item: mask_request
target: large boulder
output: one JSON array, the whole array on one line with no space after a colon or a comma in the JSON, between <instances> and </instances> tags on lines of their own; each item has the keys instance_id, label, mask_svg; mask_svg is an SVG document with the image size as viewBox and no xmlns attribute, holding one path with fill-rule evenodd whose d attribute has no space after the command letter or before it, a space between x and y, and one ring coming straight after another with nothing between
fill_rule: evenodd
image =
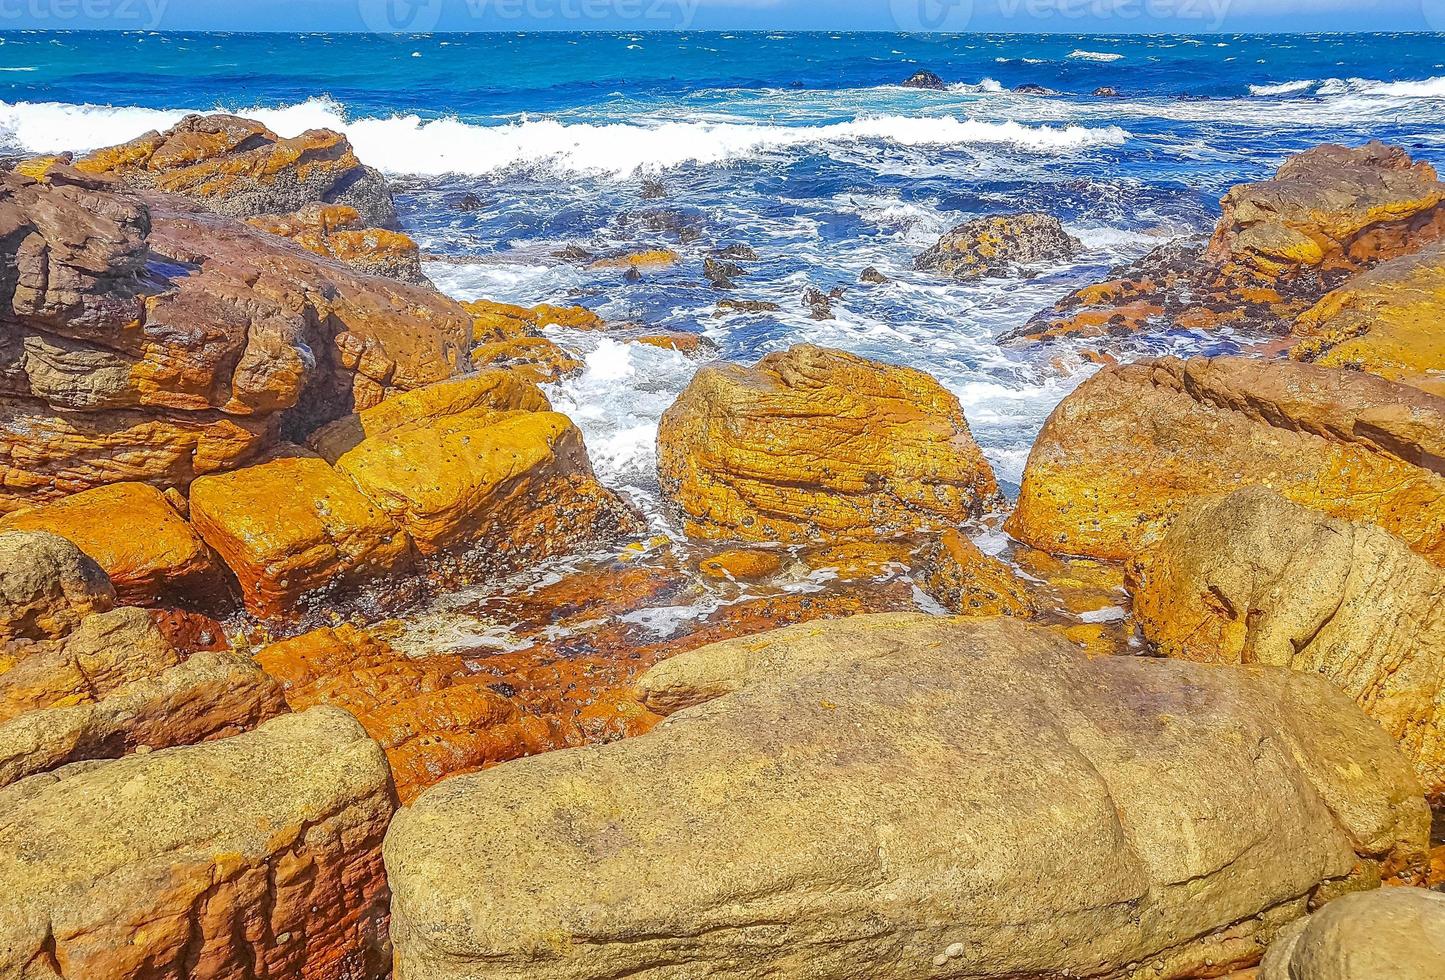
<instances>
[{"instance_id":1,"label":"large boulder","mask_svg":"<svg viewBox=\"0 0 1445 980\"><path fill-rule=\"evenodd\" d=\"M116 602L116 590L100 566L70 542L55 535L41 532L0 533L0 640L51 640L67 636L88 617L113 610Z\"/></svg>"},{"instance_id":2,"label":"large boulder","mask_svg":"<svg viewBox=\"0 0 1445 980\"><path fill-rule=\"evenodd\" d=\"M1386 889L1343 897L1315 914L1291 924L1269 950L1262 965L1258 980L1434 980L1445 975L1445 895L1419 889Z\"/></svg>"},{"instance_id":3,"label":"large boulder","mask_svg":"<svg viewBox=\"0 0 1445 980\"><path fill-rule=\"evenodd\" d=\"M1062 402L1040 433L1026 468L1017 507L1007 526L1016 538L1050 552L1114 559L1133 557L1180 503L1253 485L1267 485L1291 500L1332 515L1381 525L1437 564L1445 564L1445 480L1439 465L1445 457L1445 399L1364 373L1290 362L1221 357L1145 361L1103 369Z\"/></svg>"},{"instance_id":4,"label":"large boulder","mask_svg":"<svg viewBox=\"0 0 1445 980\"><path fill-rule=\"evenodd\" d=\"M804 626L708 647L664 661L640 682L645 704L672 717L642 737L600 747L544 755L442 783L397 816L386 841L398 975L406 980L657 978L702 970L739 977L886 978L1040 976L1195 977L1254 963L1278 928L1341 890L1364 888L1389 876L1418 877L1426 857L1429 814L1409 767L1383 733L1325 680L1273 669L1232 670L1132 658L1087 659L1051 632L1008 620L883 616Z\"/></svg>"},{"instance_id":5,"label":"large boulder","mask_svg":"<svg viewBox=\"0 0 1445 980\"><path fill-rule=\"evenodd\" d=\"M1067 233L1059 219L1047 214L1029 212L979 218L965 222L955 227L915 260L914 269L933 272L963 281L1015 273L1024 268L1044 263L1056 263L1073 259L1082 249L1082 244Z\"/></svg>"},{"instance_id":6,"label":"large boulder","mask_svg":"<svg viewBox=\"0 0 1445 980\"><path fill-rule=\"evenodd\" d=\"M0 175L0 231L17 245L0 256L0 280L11 282L0 311L0 511L10 511L98 486L129 481L184 488L198 475L233 468L275 442L282 432L295 435L397 392L448 378L462 369L470 343L471 321L459 305L428 289L361 275L231 219L210 213L173 196L120 194L103 180L53 165L35 179L13 172Z\"/></svg>"},{"instance_id":7,"label":"large boulder","mask_svg":"<svg viewBox=\"0 0 1445 980\"><path fill-rule=\"evenodd\" d=\"M197 532L218 552L239 581L247 610L260 617L283 615L317 594L351 592L376 580L409 571L414 563L410 539L373 503L323 459L300 452L293 452L231 472L201 477L191 485L190 510Z\"/></svg>"},{"instance_id":8,"label":"large boulder","mask_svg":"<svg viewBox=\"0 0 1445 980\"><path fill-rule=\"evenodd\" d=\"M324 708L274 719L250 733L197 745L72 766L24 779L0 790L0 976L124 980L143 977L233 978L294 976L318 980L364 980L384 976L388 966L387 893L379 847L395 804L384 756L353 718L342 711Z\"/></svg>"},{"instance_id":9,"label":"large boulder","mask_svg":"<svg viewBox=\"0 0 1445 980\"><path fill-rule=\"evenodd\" d=\"M1329 293L1296 320L1292 333L1300 339L1291 352L1291 357L1323 365L1359 369L1445 396L1445 332L1438 327L1445 318L1445 245L1437 245L1412 255L1393 259L1355 277Z\"/></svg>"},{"instance_id":10,"label":"large boulder","mask_svg":"<svg viewBox=\"0 0 1445 980\"><path fill-rule=\"evenodd\" d=\"M536 386L495 372L408 394L320 430L311 444L406 534L424 557L469 550L488 570L501 570L642 530L640 518L615 494L597 482L579 429L565 416L552 411Z\"/></svg>"},{"instance_id":11,"label":"large boulder","mask_svg":"<svg viewBox=\"0 0 1445 980\"><path fill-rule=\"evenodd\" d=\"M1008 337L1013 340L1048 341L1066 337L1111 337L1152 326L1203 329L1240 326L1284 332L1296 317L1352 275L1445 238L1445 187L1429 163L1412 161L1403 149L1374 142L1355 149L1325 144L1286 160L1273 179L1236 186L1222 200L1223 213L1211 238L1169 243L1134 264L1114 270L1111 280L1076 291Z\"/></svg>"},{"instance_id":12,"label":"large boulder","mask_svg":"<svg viewBox=\"0 0 1445 980\"><path fill-rule=\"evenodd\" d=\"M379 275L417 284L429 283L421 268L420 249L416 242L404 233L383 228L368 228L355 208L344 205L313 203L292 214L259 216L247 219L247 223L262 230L288 239L314 253L336 259L368 275Z\"/></svg>"},{"instance_id":13,"label":"large boulder","mask_svg":"<svg viewBox=\"0 0 1445 980\"><path fill-rule=\"evenodd\" d=\"M111 484L65 497L58 501L0 517L0 532L19 531L47 532L67 539L99 564L111 581L122 604L145 606L222 606L229 590L221 568L197 533L156 488L146 484L129 482Z\"/></svg>"},{"instance_id":14,"label":"large boulder","mask_svg":"<svg viewBox=\"0 0 1445 980\"><path fill-rule=\"evenodd\" d=\"M753 367L725 364L704 366L662 419L658 433L659 473L664 495L681 514L687 534L696 537L803 543L819 539L885 536L908 531L945 530L995 505L998 493L994 475L973 438L958 399L925 373L810 345L766 356Z\"/></svg>"},{"instance_id":15,"label":"large boulder","mask_svg":"<svg viewBox=\"0 0 1445 980\"><path fill-rule=\"evenodd\" d=\"M237 217L286 214L318 202L352 207L367 226L390 227L396 225L396 212L385 179L374 169L361 164L345 136L326 129L311 130L285 140L256 121L220 113L208 115L192 114L164 133L153 131L125 144L95 151L76 160L75 167L82 172L113 177L129 188L158 190L181 194L217 212Z\"/></svg>"},{"instance_id":16,"label":"large boulder","mask_svg":"<svg viewBox=\"0 0 1445 980\"><path fill-rule=\"evenodd\" d=\"M1375 526L1336 519L1292 503L1259 486L1187 506L1132 573L1135 616L1146 638L1163 655L1207 663L1276 665L1328 677L1402 745L1432 799L1445 802L1445 571L1409 550L1403 542Z\"/></svg>"}]
</instances>

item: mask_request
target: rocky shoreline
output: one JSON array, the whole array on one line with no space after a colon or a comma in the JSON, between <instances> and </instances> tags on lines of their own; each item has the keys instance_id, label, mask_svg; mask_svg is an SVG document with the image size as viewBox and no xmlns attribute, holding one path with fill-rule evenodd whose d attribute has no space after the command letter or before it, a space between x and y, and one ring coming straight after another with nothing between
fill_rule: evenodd
<instances>
[{"instance_id":1,"label":"rocky shoreline","mask_svg":"<svg viewBox=\"0 0 1445 980\"><path fill-rule=\"evenodd\" d=\"M806 344L749 365L703 363L658 429L659 484L679 536L654 537L630 500L598 480L580 429L540 387L581 370L568 330L708 357L703 337L605 320L584 308L454 301L428 282L381 176L327 130L284 140L253 121L218 114L84 156L26 160L0 175L5 271L0 319L0 975L21 978L232 978L989 977L1210 978L1261 968L1261 980L1378 975L1304 972L1373 956L1407 980L1445 972L1445 850L1431 844L1431 808L1445 798L1445 182L1397 147L1319 147L1229 194L1211 240L1172 244L1061 301L1002 343L1074 345L1105 366L1059 405L1035 445L1016 503L1005 501L958 400L928 374ZM1021 274L1079 249L1054 217L1030 212L968 221L919 258L919 268L956 279ZM1254 356L1137 358L1135 335L1165 329L1253 332ZM451 647L398 615L426 607L497 625L505 641ZM736 288L752 251L734 243L708 261L713 288ZM634 274L672 257L646 250L581 260ZM670 632L650 629L659 609L696 607L712 599ZM815 316L847 300L812 290Z\"/></svg>"}]
</instances>

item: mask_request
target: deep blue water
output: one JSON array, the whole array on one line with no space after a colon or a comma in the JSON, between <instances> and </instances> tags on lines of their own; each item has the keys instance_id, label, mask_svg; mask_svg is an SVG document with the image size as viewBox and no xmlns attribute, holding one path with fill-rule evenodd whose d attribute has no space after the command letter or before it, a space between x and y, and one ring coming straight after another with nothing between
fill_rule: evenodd
<instances>
[{"instance_id":1,"label":"deep blue water","mask_svg":"<svg viewBox=\"0 0 1445 980\"><path fill-rule=\"evenodd\" d=\"M831 34L511 34L417 35L0 34L0 149L36 152L110 145L173 122L188 110L230 109L257 116L285 136L318 125L346 130L363 159L394 176L406 226L430 252L469 260L428 266L438 286L462 298L575 302L662 328L705 331L729 358L746 359L805 339L929 369L961 395L978 436L1006 482L1015 479L1046 413L1089 369L1067 352L1002 351L992 340L1065 293L1171 237L1208 229L1230 184L1267 175L1288 154L1321 142L1384 138L1445 164L1445 35L1147 37ZM650 497L655 422L696 366L670 352L581 336L562 338L588 355L588 371L553 391L556 402L580 421L603 476ZM911 260L952 225L975 215L1024 208L1052 211L1089 247L1079 261L1032 276L960 285L912 271ZM778 302L783 312L715 319L716 292L702 284L699 267L709 248L744 241L758 252L733 296ZM594 250L669 246L683 254L681 265L634 282L558 261L552 253L569 244ZM811 321L799 299L808 285L848 287L833 321ZM1167 335L1142 340L1151 349L1224 350L1246 338ZM922 67L952 83L943 93L902 89L895 84ZM693 229L684 240L644 219L662 210ZM895 281L884 287L858 287L858 273L872 264ZM662 179L667 199L643 201L642 178ZM1014 94L1020 84L1042 85L1050 94ZM458 207L468 193L481 199L480 211ZM1101 85L1119 90L1117 99L1091 95Z\"/></svg>"}]
</instances>

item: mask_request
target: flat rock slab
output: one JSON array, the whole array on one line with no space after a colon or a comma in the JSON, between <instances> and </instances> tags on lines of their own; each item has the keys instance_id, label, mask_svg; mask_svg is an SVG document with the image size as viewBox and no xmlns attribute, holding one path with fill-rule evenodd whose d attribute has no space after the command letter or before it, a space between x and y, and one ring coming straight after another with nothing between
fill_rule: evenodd
<instances>
[{"instance_id":1,"label":"flat rock slab","mask_svg":"<svg viewBox=\"0 0 1445 980\"><path fill-rule=\"evenodd\" d=\"M1089 661L1052 632L1003 619L965 620L889 614L808 625L705 647L660 664L640 682L645 704L671 716L650 734L612 745L548 754L441 783L396 818L386 843L398 980L808 977L817 980L1026 976L1191 977L1257 962L1274 931L1338 889L1366 887L1387 874L1417 875L1424 862L1429 817L1419 784L1387 736L1326 681L1286 671L1116 658Z\"/></svg>"}]
</instances>

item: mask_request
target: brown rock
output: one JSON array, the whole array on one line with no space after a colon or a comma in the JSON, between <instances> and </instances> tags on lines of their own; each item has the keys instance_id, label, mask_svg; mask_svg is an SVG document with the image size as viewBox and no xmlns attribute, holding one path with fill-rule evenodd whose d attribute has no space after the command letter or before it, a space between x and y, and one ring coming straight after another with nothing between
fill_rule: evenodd
<instances>
[{"instance_id":1,"label":"brown rock","mask_svg":"<svg viewBox=\"0 0 1445 980\"><path fill-rule=\"evenodd\" d=\"M130 606L222 606L229 590L221 570L201 538L154 487L138 483L117 483L69 496L55 502L0 518L0 531L42 531L65 537L98 563L114 585L119 602Z\"/></svg>"},{"instance_id":2,"label":"brown rock","mask_svg":"<svg viewBox=\"0 0 1445 980\"><path fill-rule=\"evenodd\" d=\"M1187 501L1254 485L1268 486L1293 501L1334 516L1378 524L1436 563L1445 563L1445 483L1440 461L1445 458L1445 400L1371 375L1289 362L1226 357L1146 361L1103 370L1060 404L1041 433L1026 468L1017 508L1006 527L1017 539L1052 552L1110 559L1128 559L1153 537L1172 509Z\"/></svg>"},{"instance_id":3,"label":"brown rock","mask_svg":"<svg viewBox=\"0 0 1445 980\"><path fill-rule=\"evenodd\" d=\"M384 757L353 718L338 710L318 709L271 720L252 732L195 746L133 755L119 760L71 766L19 781L0 793L0 975L111 980L189 976L193 978L304 977L313 980L371 980L385 975L390 958L387 924L388 894L380 859L380 844L395 805Z\"/></svg>"},{"instance_id":4,"label":"brown rock","mask_svg":"<svg viewBox=\"0 0 1445 980\"><path fill-rule=\"evenodd\" d=\"M342 205L314 203L288 215L268 215L247 219L247 223L262 230L288 239L314 253L336 259L368 275L380 275L415 284L430 284L422 270L419 246L411 237L403 233L382 228L367 228L355 208Z\"/></svg>"},{"instance_id":5,"label":"brown rock","mask_svg":"<svg viewBox=\"0 0 1445 980\"><path fill-rule=\"evenodd\" d=\"M923 372L880 364L842 352L804 345L763 358L756 366L712 365L703 368L662 420L659 432L659 471L664 494L683 515L686 532L695 537L790 542L869 537L952 526L992 505L998 493L993 474L972 438L958 400Z\"/></svg>"},{"instance_id":6,"label":"brown rock","mask_svg":"<svg viewBox=\"0 0 1445 980\"><path fill-rule=\"evenodd\" d=\"M929 552L924 565L924 583L928 592L946 608L958 615L1032 617L1037 609L1028 588L1015 571L1002 561L984 554L971 540L957 530L948 530Z\"/></svg>"},{"instance_id":7,"label":"brown rock","mask_svg":"<svg viewBox=\"0 0 1445 980\"><path fill-rule=\"evenodd\" d=\"M934 272L960 281L1015 273L1021 268L1042 263L1055 263L1070 260L1082 250L1082 244L1067 233L1059 219L1044 213L1019 213L974 219L959 225L942 237L938 243L918 257L914 264L916 270Z\"/></svg>"},{"instance_id":8,"label":"brown rock","mask_svg":"<svg viewBox=\"0 0 1445 980\"><path fill-rule=\"evenodd\" d=\"M347 479L321 458L294 453L225 474L198 478L190 490L191 513L197 531L222 557L240 583L247 610L257 616L280 616L316 594L353 591L377 579L404 573L412 569L413 555L409 537Z\"/></svg>"},{"instance_id":9,"label":"brown rock","mask_svg":"<svg viewBox=\"0 0 1445 980\"><path fill-rule=\"evenodd\" d=\"M1445 801L1445 571L1409 550L1403 542L1377 527L1328 517L1258 487L1187 506L1134 572L1135 613L1146 638L1165 656L1210 663L1274 665L1328 677L1401 744L1432 800Z\"/></svg>"},{"instance_id":10,"label":"brown rock","mask_svg":"<svg viewBox=\"0 0 1445 980\"><path fill-rule=\"evenodd\" d=\"M1411 161L1403 149L1373 142L1356 150L1327 144L1290 158L1272 180L1235 186L1222 200L1223 214L1210 240L1169 243L1131 266L1115 270L1113 280L1076 291L1006 339L1044 341L1073 336L1092 337L1126 335L1156 322L1187 329L1212 329L1232 325L1283 332L1296 317L1353 274L1400 255L1410 253L1445 237L1445 186L1428 163Z\"/></svg>"},{"instance_id":11,"label":"brown rock","mask_svg":"<svg viewBox=\"0 0 1445 980\"><path fill-rule=\"evenodd\" d=\"M346 137L329 130L310 130L292 139L283 139L256 121L224 114L190 115L164 133L150 132L126 144L96 151L78 159L74 166L83 173L115 177L127 188L152 189L181 194L220 213L238 217L284 214L316 202L353 207L368 226L391 227L397 222L389 188L378 172L359 163Z\"/></svg>"},{"instance_id":12,"label":"brown rock","mask_svg":"<svg viewBox=\"0 0 1445 980\"><path fill-rule=\"evenodd\" d=\"M94 178L52 166L41 183L11 173L0 180L0 223L19 246L4 256L15 288L0 312L6 327L0 347L0 511L11 511L105 484L131 481L184 489L196 476L234 467L274 443L282 429L302 432L386 395L447 378L459 370L470 345L470 322L460 306L432 291L357 274L331 262L320 260L239 222L205 212L174 197L118 194Z\"/></svg>"}]
</instances>

